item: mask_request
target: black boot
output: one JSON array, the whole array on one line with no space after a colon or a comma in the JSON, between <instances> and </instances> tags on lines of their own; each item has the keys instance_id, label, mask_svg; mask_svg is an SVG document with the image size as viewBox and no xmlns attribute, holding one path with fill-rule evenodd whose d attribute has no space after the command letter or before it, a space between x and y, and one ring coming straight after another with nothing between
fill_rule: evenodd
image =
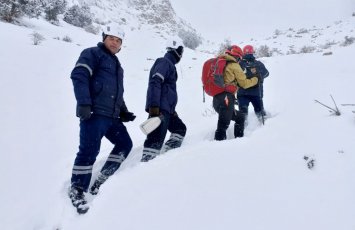
<instances>
[{"instance_id":1,"label":"black boot","mask_svg":"<svg viewBox=\"0 0 355 230\"><path fill-rule=\"evenodd\" d=\"M240 111L236 111L234 121L235 119L234 130L234 134L235 138L239 137L243 137L244 136L245 120L246 117L245 114L241 113Z\"/></svg>"},{"instance_id":2,"label":"black boot","mask_svg":"<svg viewBox=\"0 0 355 230\"><path fill-rule=\"evenodd\" d=\"M90 189L90 193L93 195L97 195L99 191L100 186L107 180L108 176L104 175L101 172L100 174L93 184Z\"/></svg>"},{"instance_id":3,"label":"black boot","mask_svg":"<svg viewBox=\"0 0 355 230\"><path fill-rule=\"evenodd\" d=\"M235 123L234 128L234 134L235 138L242 137L244 136L244 126L240 124Z\"/></svg>"},{"instance_id":4,"label":"black boot","mask_svg":"<svg viewBox=\"0 0 355 230\"><path fill-rule=\"evenodd\" d=\"M72 186L69 190L68 194L74 207L76 207L79 214L83 214L87 212L89 210L89 206L87 204L83 190L79 188L73 187Z\"/></svg>"},{"instance_id":5,"label":"black boot","mask_svg":"<svg viewBox=\"0 0 355 230\"><path fill-rule=\"evenodd\" d=\"M170 137L165 143L161 151L163 153L164 153L172 149L179 148L183 142L184 136L181 135L176 133L172 133L170 136Z\"/></svg>"},{"instance_id":6,"label":"black boot","mask_svg":"<svg viewBox=\"0 0 355 230\"><path fill-rule=\"evenodd\" d=\"M219 130L217 129L215 133L215 137L214 139L218 141L226 140L226 131Z\"/></svg>"}]
</instances>

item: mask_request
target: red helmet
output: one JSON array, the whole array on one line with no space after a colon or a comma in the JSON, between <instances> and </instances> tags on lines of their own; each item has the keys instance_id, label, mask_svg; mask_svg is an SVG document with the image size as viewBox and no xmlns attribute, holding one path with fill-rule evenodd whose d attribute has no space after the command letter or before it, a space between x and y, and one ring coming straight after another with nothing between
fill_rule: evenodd
<instances>
[{"instance_id":1,"label":"red helmet","mask_svg":"<svg viewBox=\"0 0 355 230\"><path fill-rule=\"evenodd\" d=\"M246 54L254 54L255 52L253 46L249 45L246 45L243 49L243 53Z\"/></svg>"},{"instance_id":2,"label":"red helmet","mask_svg":"<svg viewBox=\"0 0 355 230\"><path fill-rule=\"evenodd\" d=\"M233 56L236 56L242 58L243 54L243 53L242 49L238 46L236 45L232 45L230 49L225 51L225 53L229 54Z\"/></svg>"}]
</instances>

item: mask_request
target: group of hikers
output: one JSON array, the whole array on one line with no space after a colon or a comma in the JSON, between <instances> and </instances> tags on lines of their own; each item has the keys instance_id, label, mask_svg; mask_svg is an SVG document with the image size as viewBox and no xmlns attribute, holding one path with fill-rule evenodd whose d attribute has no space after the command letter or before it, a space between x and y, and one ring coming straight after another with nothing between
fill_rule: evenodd
<instances>
[{"instance_id":1,"label":"group of hikers","mask_svg":"<svg viewBox=\"0 0 355 230\"><path fill-rule=\"evenodd\" d=\"M86 191L95 196L99 191L100 186L116 171L127 157L133 147L133 143L124 123L132 121L137 117L127 107L124 100L124 90L123 83L124 71L116 55L120 51L125 34L121 28L114 26L106 26L102 34L102 41L95 47L84 49L81 53L71 74L77 106L76 114L80 119L80 137L79 150L76 156L72 172L71 183L68 194L73 205L81 215L89 210L85 196ZM186 134L187 127L175 111L178 100L176 86L178 75L175 65L181 60L184 50L183 42L178 38L173 38L167 42L165 56L157 59L150 70L145 109L148 114L148 118L161 117L161 124L148 134L144 142L141 162L147 162L163 152L180 147ZM231 121L235 121L235 137L243 137L245 118L248 112L248 104L252 102L256 115L261 116L265 114L262 99L262 83L264 78L268 76L268 72L262 63L255 60L253 46L245 46L243 51L240 47L234 45L227 49L223 55L228 61L224 73L225 84L237 84L241 88L236 92L225 92L213 97L213 107L219 115L214 140L226 140L226 131ZM107 138L114 146L99 174L90 187L93 167L100 150L101 141L103 137ZM236 93L240 111L235 110ZM171 136L165 141L168 130Z\"/></svg>"}]
</instances>

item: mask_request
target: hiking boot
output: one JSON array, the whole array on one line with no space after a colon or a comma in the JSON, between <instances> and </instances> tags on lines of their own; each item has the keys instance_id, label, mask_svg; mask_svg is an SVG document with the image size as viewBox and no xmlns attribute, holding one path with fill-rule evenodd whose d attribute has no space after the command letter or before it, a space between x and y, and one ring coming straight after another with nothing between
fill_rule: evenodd
<instances>
[{"instance_id":1,"label":"hiking boot","mask_svg":"<svg viewBox=\"0 0 355 230\"><path fill-rule=\"evenodd\" d=\"M147 162L155 158L155 156L154 155L144 154L142 156L141 162Z\"/></svg>"},{"instance_id":2,"label":"hiking boot","mask_svg":"<svg viewBox=\"0 0 355 230\"><path fill-rule=\"evenodd\" d=\"M83 214L87 212L89 208L87 204L83 190L79 188L73 187L71 187L68 194L74 207L76 207L79 214Z\"/></svg>"},{"instance_id":3,"label":"hiking boot","mask_svg":"<svg viewBox=\"0 0 355 230\"><path fill-rule=\"evenodd\" d=\"M222 131L217 129L215 132L215 135L214 140L219 141L226 140L226 131Z\"/></svg>"},{"instance_id":4,"label":"hiking boot","mask_svg":"<svg viewBox=\"0 0 355 230\"><path fill-rule=\"evenodd\" d=\"M99 189L102 184L103 183L100 183L97 179L91 187L90 190L90 194L95 195L97 195L99 191Z\"/></svg>"},{"instance_id":5,"label":"hiking boot","mask_svg":"<svg viewBox=\"0 0 355 230\"><path fill-rule=\"evenodd\" d=\"M99 191L100 186L107 180L108 176L106 176L101 173L100 174L91 187L89 192L93 195L97 195Z\"/></svg>"},{"instance_id":6,"label":"hiking boot","mask_svg":"<svg viewBox=\"0 0 355 230\"><path fill-rule=\"evenodd\" d=\"M235 138L242 137L244 136L244 126L240 124L235 123L234 128L234 134Z\"/></svg>"}]
</instances>

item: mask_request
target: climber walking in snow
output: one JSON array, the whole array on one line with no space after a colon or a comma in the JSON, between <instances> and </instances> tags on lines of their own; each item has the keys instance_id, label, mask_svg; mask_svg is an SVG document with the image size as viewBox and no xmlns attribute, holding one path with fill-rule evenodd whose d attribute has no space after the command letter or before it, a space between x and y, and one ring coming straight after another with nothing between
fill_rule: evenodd
<instances>
[{"instance_id":1,"label":"climber walking in snow","mask_svg":"<svg viewBox=\"0 0 355 230\"><path fill-rule=\"evenodd\" d=\"M186 134L186 126L175 111L178 100L176 85L178 77L175 65L181 60L184 48L182 41L178 38L174 38L167 41L166 47L167 51L163 57L157 59L150 70L145 110L149 113L149 118L159 116L161 119L161 123L155 130L148 134L144 144L143 153L141 161L146 162L159 155L162 147L164 151L180 147ZM170 138L165 143L164 148L163 145L168 130L171 133Z\"/></svg>"},{"instance_id":2,"label":"climber walking in snow","mask_svg":"<svg viewBox=\"0 0 355 230\"><path fill-rule=\"evenodd\" d=\"M94 182L90 190L90 194L97 194L100 186L119 168L122 162L126 159L132 148L132 141L123 122L134 121L135 115L127 110L123 96L124 89L123 86L123 70L119 61L116 55L121 49L122 42L124 38L124 33L121 28L113 26L107 26L102 33L103 39L97 46L83 50L71 74L77 105L77 115L80 119L80 139L79 150L76 156L72 170L71 185L69 191L69 197L79 213L84 213L88 211L87 201L85 195L89 188L94 163L99 152L102 138L106 137L114 146L105 163L98 177Z\"/></svg>"}]
</instances>

